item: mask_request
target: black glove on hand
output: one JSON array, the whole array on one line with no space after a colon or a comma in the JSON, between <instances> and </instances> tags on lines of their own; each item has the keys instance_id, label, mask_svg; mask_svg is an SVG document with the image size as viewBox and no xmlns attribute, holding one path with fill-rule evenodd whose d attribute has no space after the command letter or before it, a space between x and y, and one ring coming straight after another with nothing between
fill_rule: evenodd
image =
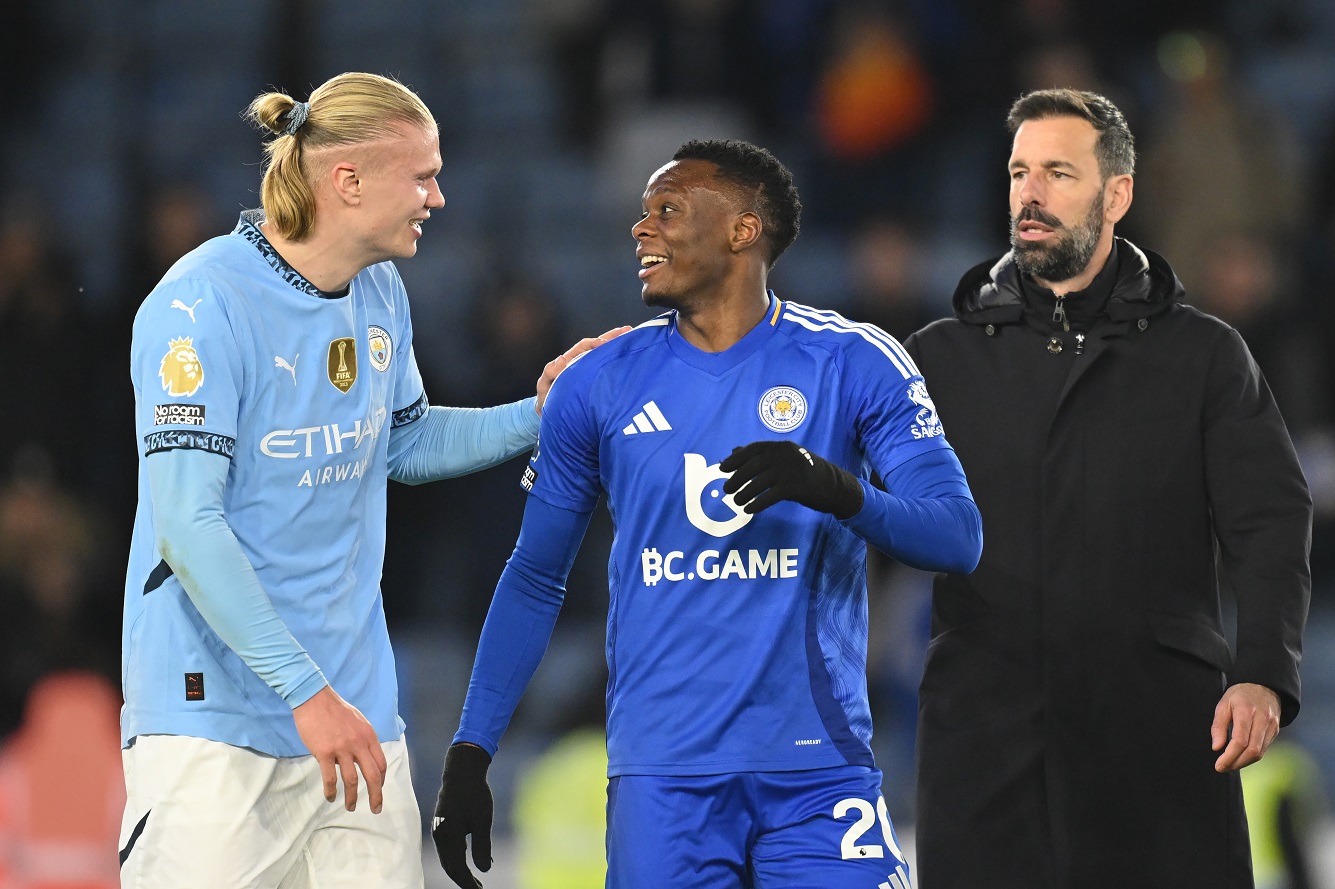
<instances>
[{"instance_id":1,"label":"black glove on hand","mask_svg":"<svg viewBox=\"0 0 1335 889\"><path fill-rule=\"evenodd\" d=\"M732 474L723 486L724 493L734 495L734 502L753 515L779 502L789 500L842 519L850 518L862 509L864 494L861 485L854 475L790 441L757 441L736 449L718 466L722 472Z\"/></svg>"},{"instance_id":2,"label":"black glove on hand","mask_svg":"<svg viewBox=\"0 0 1335 889\"><path fill-rule=\"evenodd\" d=\"M484 750L471 744L457 743L449 747L445 759L441 786L436 803L431 834L442 866L448 877L462 889L479 889L482 885L468 868L466 857L466 837L472 835L472 856L474 864L480 871L487 872L491 866L491 831L493 819L493 800L486 776L492 757Z\"/></svg>"}]
</instances>

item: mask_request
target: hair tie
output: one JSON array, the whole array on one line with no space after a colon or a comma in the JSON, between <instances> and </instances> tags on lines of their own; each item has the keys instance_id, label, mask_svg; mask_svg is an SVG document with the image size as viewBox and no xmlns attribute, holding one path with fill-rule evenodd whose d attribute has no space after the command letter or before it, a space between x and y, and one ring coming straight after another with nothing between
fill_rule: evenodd
<instances>
[{"instance_id":1,"label":"hair tie","mask_svg":"<svg viewBox=\"0 0 1335 889\"><path fill-rule=\"evenodd\" d=\"M281 136L293 136L304 125L310 114L310 102L296 102L287 114L287 124L280 133Z\"/></svg>"}]
</instances>

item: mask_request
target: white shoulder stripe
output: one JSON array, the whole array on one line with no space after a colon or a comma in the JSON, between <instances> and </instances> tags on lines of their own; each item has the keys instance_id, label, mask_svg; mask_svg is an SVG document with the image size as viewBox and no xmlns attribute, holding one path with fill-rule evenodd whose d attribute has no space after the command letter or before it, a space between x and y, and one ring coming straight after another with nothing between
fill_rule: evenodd
<instances>
[{"instance_id":1,"label":"white shoulder stripe","mask_svg":"<svg viewBox=\"0 0 1335 889\"><path fill-rule=\"evenodd\" d=\"M792 311L807 317L831 323L837 326L844 326L862 331L864 337L874 337L900 357L897 365L903 364L901 369L907 369L910 375L922 375L915 363L896 338L872 324L853 322L832 311L816 310L809 307L789 303L785 306Z\"/></svg>"},{"instance_id":2,"label":"white shoulder stripe","mask_svg":"<svg viewBox=\"0 0 1335 889\"><path fill-rule=\"evenodd\" d=\"M670 318L663 315L637 325L634 329L639 329L654 326L667 326L670 322Z\"/></svg>"},{"instance_id":3,"label":"white shoulder stripe","mask_svg":"<svg viewBox=\"0 0 1335 889\"><path fill-rule=\"evenodd\" d=\"M892 363L905 379L915 376L893 351L871 333L856 326L842 325L831 323L820 323L786 311L783 316L784 320L790 320L812 331L819 331L826 330L838 333L857 334L884 354Z\"/></svg>"}]
</instances>

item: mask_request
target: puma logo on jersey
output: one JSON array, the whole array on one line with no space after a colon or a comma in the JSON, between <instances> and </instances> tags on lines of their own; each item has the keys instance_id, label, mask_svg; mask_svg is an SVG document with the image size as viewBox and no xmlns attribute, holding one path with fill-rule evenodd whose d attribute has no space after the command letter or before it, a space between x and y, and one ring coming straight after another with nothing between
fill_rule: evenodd
<instances>
[{"instance_id":1,"label":"puma logo on jersey","mask_svg":"<svg viewBox=\"0 0 1335 889\"><path fill-rule=\"evenodd\" d=\"M195 320L194 309L202 302L202 299L196 300L194 304L188 306L178 299L174 299L169 307L184 310L191 318L193 324Z\"/></svg>"},{"instance_id":2,"label":"puma logo on jersey","mask_svg":"<svg viewBox=\"0 0 1335 889\"><path fill-rule=\"evenodd\" d=\"M298 352L290 365L282 356L275 356L275 367L285 369L291 374L294 385L296 385L296 363L300 356Z\"/></svg>"},{"instance_id":3,"label":"puma logo on jersey","mask_svg":"<svg viewBox=\"0 0 1335 889\"><path fill-rule=\"evenodd\" d=\"M623 430L623 434L628 435L658 431L669 431L673 428L666 419L654 401L650 401L644 405L642 411L636 413L631 424L627 425Z\"/></svg>"}]
</instances>

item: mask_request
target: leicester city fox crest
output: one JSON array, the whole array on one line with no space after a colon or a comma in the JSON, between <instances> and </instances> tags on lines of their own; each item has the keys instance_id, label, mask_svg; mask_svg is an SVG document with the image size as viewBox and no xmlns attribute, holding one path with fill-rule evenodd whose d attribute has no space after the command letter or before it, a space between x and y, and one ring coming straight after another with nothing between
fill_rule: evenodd
<instances>
[{"instance_id":1,"label":"leicester city fox crest","mask_svg":"<svg viewBox=\"0 0 1335 889\"><path fill-rule=\"evenodd\" d=\"M190 396L199 390L204 380L204 371L191 337L182 337L169 340L169 350L163 358L160 366L159 373L163 388L170 396Z\"/></svg>"}]
</instances>

